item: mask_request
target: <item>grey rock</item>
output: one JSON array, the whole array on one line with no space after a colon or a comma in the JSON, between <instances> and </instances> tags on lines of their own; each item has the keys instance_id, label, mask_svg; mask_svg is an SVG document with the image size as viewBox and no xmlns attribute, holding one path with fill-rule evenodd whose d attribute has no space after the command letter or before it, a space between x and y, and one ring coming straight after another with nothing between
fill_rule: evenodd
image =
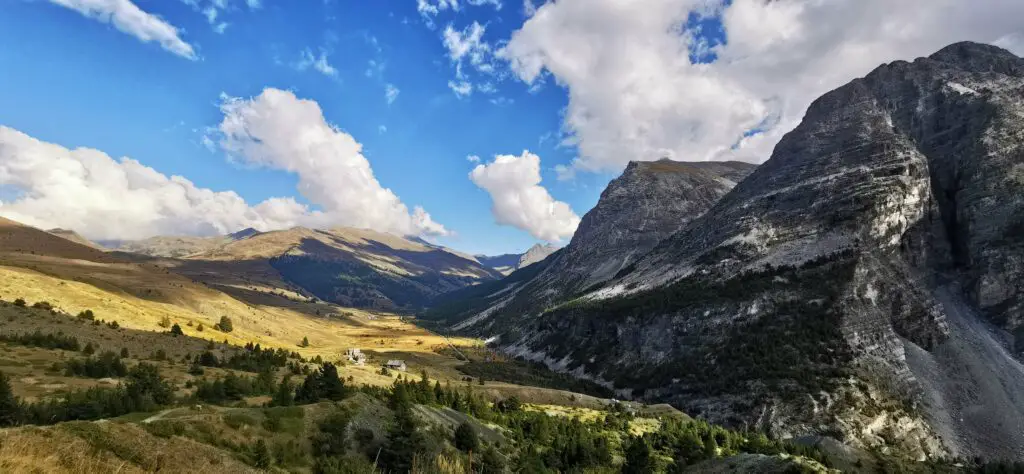
<instances>
[{"instance_id":1,"label":"grey rock","mask_svg":"<svg viewBox=\"0 0 1024 474\"><path fill-rule=\"evenodd\" d=\"M644 234L630 219L595 208L591 220L537 278L553 288L537 306L506 298L483 327L499 337L504 350L610 385L637 398L665 401L718 423L767 429L780 436L830 435L858 447L883 449L918 458L949 454L1011 459L1024 457L1024 369L1012 355L1024 349L1024 94L1024 60L998 47L958 42L927 58L890 63L814 101L800 125L781 140L770 159L699 216L673 229L669 220L651 216L644 222L659 222L652 244L637 235L624 239L615 232L622 226ZM653 246L650 252L623 258L636 243ZM644 209L641 201L628 199L621 205ZM601 254L574 253L578 248L601 249ZM612 185L601 200L614 201Z\"/></svg>"}]
</instances>

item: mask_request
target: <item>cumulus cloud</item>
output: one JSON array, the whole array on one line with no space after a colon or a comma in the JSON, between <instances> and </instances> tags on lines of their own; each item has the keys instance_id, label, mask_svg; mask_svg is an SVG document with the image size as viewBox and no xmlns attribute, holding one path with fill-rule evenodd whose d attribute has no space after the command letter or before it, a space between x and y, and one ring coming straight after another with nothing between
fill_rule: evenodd
<instances>
[{"instance_id":1,"label":"cumulus cloud","mask_svg":"<svg viewBox=\"0 0 1024 474\"><path fill-rule=\"evenodd\" d=\"M554 199L545 188L541 186L540 165L540 157L525 150L520 156L508 155L499 155L490 163L477 165L468 175L472 182L489 193L492 199L492 213L499 224L513 226L526 231L536 238L555 243L572 236L581 221L568 204Z\"/></svg>"},{"instance_id":2,"label":"cumulus cloud","mask_svg":"<svg viewBox=\"0 0 1024 474\"><path fill-rule=\"evenodd\" d=\"M186 42L181 38L179 29L155 15L146 12L141 9L130 0L48 0L52 3L74 10L87 17L105 23L111 24L120 31L133 36L143 42L155 41L160 44L163 49L182 57L193 60L198 59L193 46Z\"/></svg>"},{"instance_id":3,"label":"cumulus cloud","mask_svg":"<svg viewBox=\"0 0 1024 474\"><path fill-rule=\"evenodd\" d=\"M573 168L587 171L620 169L630 160L652 160L665 157L683 160L734 159L764 161L783 134L795 127L812 100L885 62L927 55L950 43L963 40L991 42L1022 52L1024 3L999 0L960 1L956 0L841 0L822 2L795 0L653 0L641 7L615 0L562 0L527 9L530 16L499 53L522 81L534 85L549 75L568 89L569 101L563 124L580 153ZM720 18L727 42L714 45L692 19Z\"/></svg>"},{"instance_id":4,"label":"cumulus cloud","mask_svg":"<svg viewBox=\"0 0 1024 474\"><path fill-rule=\"evenodd\" d=\"M226 99L222 106L225 117L219 127L219 144L209 139L209 146L219 145L244 162L292 172L299 176L299 191L317 207L312 208L289 197L275 197L251 206L234 191L216 191L199 187L181 176L167 176L128 157L116 160L98 150L86 148L71 149L45 142L0 125L0 189L13 193L14 199L0 203L0 215L42 228L72 228L93 239L136 239L166 234L205 235L223 234L249 227L264 230L288 228L299 225L311 227L352 226L409 235L445 235L448 231L419 206L410 211L393 192L379 185L358 143L350 136L327 123L315 102L299 99L289 92L269 89L254 99Z\"/></svg>"},{"instance_id":5,"label":"cumulus cloud","mask_svg":"<svg viewBox=\"0 0 1024 474\"><path fill-rule=\"evenodd\" d=\"M235 158L245 163L296 173L299 179L299 193L323 209L315 221L324 222L319 227L334 224L375 229L404 235L417 234L443 235L448 231L418 207L410 214L408 209L391 190L383 187L376 179L368 161L362 154L362 146L351 136L326 121L318 104L314 101L297 98L292 92L269 88L252 99L226 98L220 106L225 117L218 127L220 146Z\"/></svg>"},{"instance_id":6,"label":"cumulus cloud","mask_svg":"<svg viewBox=\"0 0 1024 474\"><path fill-rule=\"evenodd\" d=\"M465 158L471 163L479 163L481 162L481 158L477 155L469 155Z\"/></svg>"}]
</instances>

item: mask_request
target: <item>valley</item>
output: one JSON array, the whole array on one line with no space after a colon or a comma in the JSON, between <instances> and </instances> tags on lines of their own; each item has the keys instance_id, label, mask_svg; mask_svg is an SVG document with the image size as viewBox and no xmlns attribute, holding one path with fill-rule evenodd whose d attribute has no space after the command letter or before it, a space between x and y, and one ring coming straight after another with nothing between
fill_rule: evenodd
<instances>
[{"instance_id":1,"label":"valley","mask_svg":"<svg viewBox=\"0 0 1024 474\"><path fill-rule=\"evenodd\" d=\"M892 61L818 98L762 165L733 161L629 161L582 219L567 211L575 230L568 245L536 244L521 254L470 255L416 236L353 227L244 229L218 235L91 241L71 228L41 229L0 216L0 472L92 472L499 473L910 472L914 473L1021 472L1024 468L1024 226L1020 171L1024 161L1024 59L996 46L962 41L910 62Z\"/></svg>"}]
</instances>

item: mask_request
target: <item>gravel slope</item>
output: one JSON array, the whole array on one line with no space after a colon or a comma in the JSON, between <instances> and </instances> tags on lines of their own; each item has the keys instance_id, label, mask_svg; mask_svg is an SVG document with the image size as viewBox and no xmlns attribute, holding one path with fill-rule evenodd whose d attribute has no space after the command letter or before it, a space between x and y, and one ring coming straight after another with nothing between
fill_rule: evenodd
<instances>
[{"instance_id":1,"label":"gravel slope","mask_svg":"<svg viewBox=\"0 0 1024 474\"><path fill-rule=\"evenodd\" d=\"M960 296L960 291L947 286L936 293L937 300L944 306L950 327L950 338L938 346L930 353L905 340L907 361L923 389L929 421L954 454L977 453L989 458L1024 459L1024 365L1012 357L1001 341L1002 335L983 321Z\"/></svg>"}]
</instances>

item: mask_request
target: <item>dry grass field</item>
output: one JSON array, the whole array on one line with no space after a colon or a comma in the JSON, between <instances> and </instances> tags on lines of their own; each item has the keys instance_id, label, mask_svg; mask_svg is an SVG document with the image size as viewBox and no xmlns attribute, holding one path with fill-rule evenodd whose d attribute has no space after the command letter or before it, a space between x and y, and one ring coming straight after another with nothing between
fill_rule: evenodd
<instances>
[{"instance_id":1,"label":"dry grass field","mask_svg":"<svg viewBox=\"0 0 1024 474\"><path fill-rule=\"evenodd\" d=\"M160 349L171 359L160 363L162 372L181 387L190 377L180 359L187 354L197 354L213 341L220 352L249 343L296 352L309 359L319 356L328 361L339 362L341 375L358 385L389 385L398 377L418 377L423 370L432 378L455 384L464 383L465 375L457 369L464 362L442 349L454 345L469 353L482 343L473 339L440 337L395 315L342 307L289 294L267 275L268 285L253 291L251 282L240 282L234 287L209 287L154 263L155 259L127 258L121 254L103 252L36 229L0 218L0 299L9 303L21 297L30 305L44 301L53 306L54 312L7 306L0 308L0 333L45 332L74 334L83 343L92 342L103 351L127 348L132 359L148 359ZM33 399L103 382L71 378L46 371L54 362L73 355L55 351L0 345L0 370L10 374L17 393ZM494 397L516 395L522 400L540 403L601 407L603 400L566 391L489 381L475 389ZM119 329L90 325L70 316L90 309L98 320L118 322ZM346 365L343 354L347 348L360 348L370 357L365 366ZM405 359L409 368L407 373L379 374L379 366L389 359ZM172 338L161 322L180 325L187 338ZM223 315L234 323L231 333L213 328ZM346 236L354 243L365 243L368 236ZM308 338L309 347L299 347L303 338Z\"/></svg>"}]
</instances>

